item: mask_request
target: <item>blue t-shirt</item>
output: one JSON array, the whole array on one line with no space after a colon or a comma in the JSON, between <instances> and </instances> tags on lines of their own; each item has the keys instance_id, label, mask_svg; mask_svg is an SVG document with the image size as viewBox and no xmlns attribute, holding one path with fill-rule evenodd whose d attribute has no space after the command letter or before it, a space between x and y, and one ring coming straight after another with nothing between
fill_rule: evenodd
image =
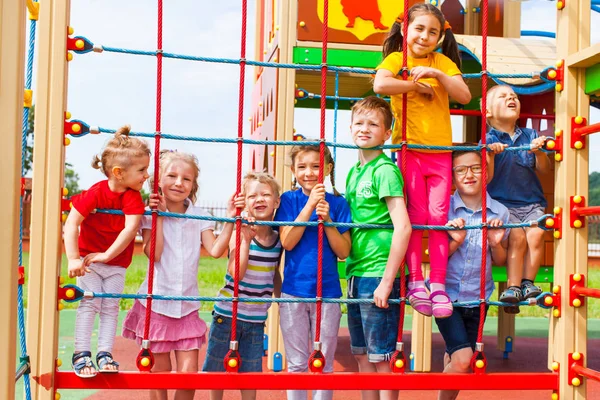
<instances>
[{"instance_id":1,"label":"blue t-shirt","mask_svg":"<svg viewBox=\"0 0 600 400\"><path fill-rule=\"evenodd\" d=\"M282 293L298 297L304 297L308 298L316 296L318 248L318 226L307 226L302 237L293 249L285 252L284 278L282 288ZM322 297L327 298L338 298L342 296L337 266L337 258L330 246L325 232L323 232L322 275ZM309 197L299 190L282 193L280 206L275 216L275 221L294 221L307 203ZM329 203L331 220L335 222L352 222L349 205L343 197L326 193L325 200ZM318 221L317 212L313 211L309 221ZM339 227L338 231L342 234L351 228Z\"/></svg>"},{"instance_id":2,"label":"blue t-shirt","mask_svg":"<svg viewBox=\"0 0 600 400\"><path fill-rule=\"evenodd\" d=\"M487 187L488 192L491 197L509 208L521 207L538 203L545 208L547 204L540 181L536 174L536 155L524 149L523 151L505 151L495 156L494 175L492 180ZM513 138L507 133L492 128L487 134L487 144L498 143L506 144L510 147L518 147L531 144L532 140L538 137L538 133L534 129L522 128L517 128Z\"/></svg>"}]
</instances>

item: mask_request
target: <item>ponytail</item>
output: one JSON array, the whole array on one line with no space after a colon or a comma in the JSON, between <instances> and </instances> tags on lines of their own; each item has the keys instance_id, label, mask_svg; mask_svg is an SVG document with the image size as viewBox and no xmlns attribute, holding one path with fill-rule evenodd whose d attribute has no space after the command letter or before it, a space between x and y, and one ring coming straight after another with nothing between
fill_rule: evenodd
<instances>
[{"instance_id":1,"label":"ponytail","mask_svg":"<svg viewBox=\"0 0 600 400\"><path fill-rule=\"evenodd\" d=\"M461 60L456 39L452 31L450 24L445 20L444 29L444 38L441 45L442 53L455 63L460 70L461 68Z\"/></svg>"},{"instance_id":2,"label":"ponytail","mask_svg":"<svg viewBox=\"0 0 600 400\"><path fill-rule=\"evenodd\" d=\"M394 52L398 52L402 51L403 40L402 29L402 21L399 17L394 23L391 28L383 44L383 58L385 58L389 55Z\"/></svg>"}]
</instances>

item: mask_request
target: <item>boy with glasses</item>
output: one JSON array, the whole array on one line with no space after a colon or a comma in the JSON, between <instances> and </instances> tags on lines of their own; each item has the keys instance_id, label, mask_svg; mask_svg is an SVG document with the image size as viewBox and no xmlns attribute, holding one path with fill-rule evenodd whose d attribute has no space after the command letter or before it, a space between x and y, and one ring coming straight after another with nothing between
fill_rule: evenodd
<instances>
[{"instance_id":1,"label":"boy with glasses","mask_svg":"<svg viewBox=\"0 0 600 400\"><path fill-rule=\"evenodd\" d=\"M462 302L480 299L480 278L482 251L482 229L472 229L470 230L452 230L448 232L450 238L449 247L449 257L446 281L446 290L452 302ZM460 151L453 151L453 181L457 191L451 196L447 225L460 229L467 225L478 225L482 223L482 207L481 154L476 151ZM471 306L454 306L452 315L448 319L434 319L446 343L446 352L444 357L445 373L469 373L471 357L475 348L480 320L479 304ZM489 228L487 232L487 246L485 292L485 299L489 300L494 288L491 266L492 262L500 264L505 262L507 253L508 231L500 227L509 220L509 210L486 194L487 224ZM458 391L440 391L438 400L456 399Z\"/></svg>"}]
</instances>

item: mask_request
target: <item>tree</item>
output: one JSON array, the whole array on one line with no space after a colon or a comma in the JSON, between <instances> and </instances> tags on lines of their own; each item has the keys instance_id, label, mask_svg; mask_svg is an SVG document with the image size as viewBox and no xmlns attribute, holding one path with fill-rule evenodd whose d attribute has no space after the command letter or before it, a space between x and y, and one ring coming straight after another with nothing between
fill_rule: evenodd
<instances>
[{"instance_id":1,"label":"tree","mask_svg":"<svg viewBox=\"0 0 600 400\"><path fill-rule=\"evenodd\" d=\"M592 172L589 177L589 206L600 206L600 172Z\"/></svg>"},{"instance_id":2,"label":"tree","mask_svg":"<svg viewBox=\"0 0 600 400\"><path fill-rule=\"evenodd\" d=\"M64 178L64 186L68 191L68 196L72 196L82 191L79 187L79 177L77 173L72 167L71 163L65 163Z\"/></svg>"}]
</instances>

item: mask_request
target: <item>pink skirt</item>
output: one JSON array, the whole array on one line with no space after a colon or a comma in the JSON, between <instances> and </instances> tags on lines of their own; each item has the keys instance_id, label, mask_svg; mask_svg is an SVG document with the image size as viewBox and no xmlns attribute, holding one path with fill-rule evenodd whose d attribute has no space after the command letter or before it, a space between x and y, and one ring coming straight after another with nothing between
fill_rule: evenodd
<instances>
[{"instance_id":1,"label":"pink skirt","mask_svg":"<svg viewBox=\"0 0 600 400\"><path fill-rule=\"evenodd\" d=\"M186 351L200 349L206 341L207 324L199 317L198 312L193 312L181 318L174 318L159 314L152 311L151 315L149 335L150 345L150 349L156 353L167 353L175 350ZM144 334L145 318L146 309L140 302L135 301L133 306L126 316L123 322L123 337L134 340L141 346Z\"/></svg>"}]
</instances>

